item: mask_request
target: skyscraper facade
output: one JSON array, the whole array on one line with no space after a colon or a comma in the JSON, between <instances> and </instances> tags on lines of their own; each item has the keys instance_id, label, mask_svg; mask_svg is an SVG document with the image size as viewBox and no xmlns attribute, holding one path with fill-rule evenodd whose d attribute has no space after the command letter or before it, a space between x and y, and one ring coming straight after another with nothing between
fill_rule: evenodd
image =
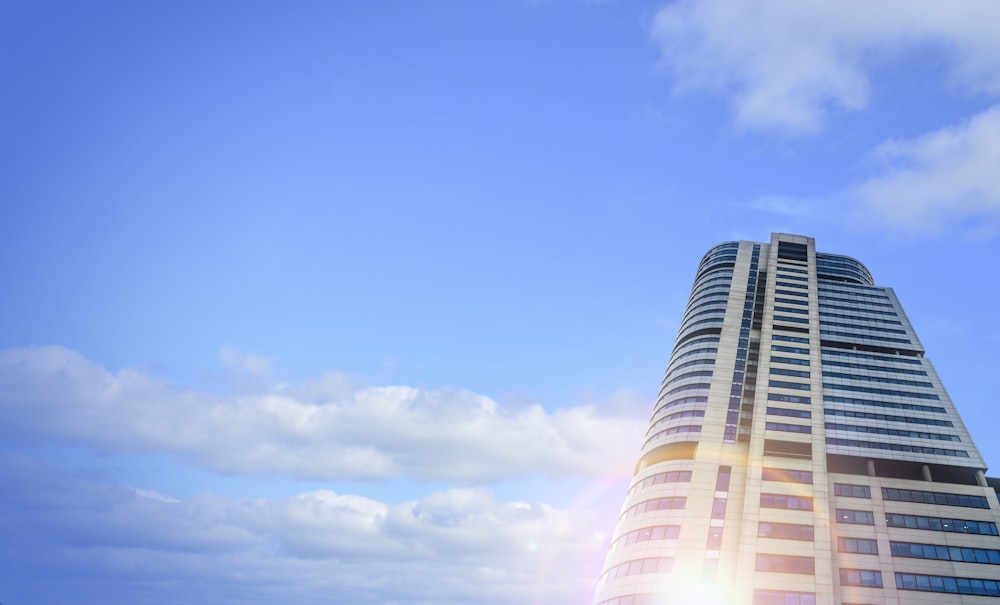
<instances>
[{"instance_id":1,"label":"skyscraper facade","mask_svg":"<svg viewBox=\"0 0 1000 605\"><path fill-rule=\"evenodd\" d=\"M658 605L662 603L749 605L1000 604L1000 505L986 466L891 288L876 285L866 266L849 256L816 252L813 238L773 233L769 243L727 242L712 248L702 259L596 591L594 605Z\"/></svg>"}]
</instances>

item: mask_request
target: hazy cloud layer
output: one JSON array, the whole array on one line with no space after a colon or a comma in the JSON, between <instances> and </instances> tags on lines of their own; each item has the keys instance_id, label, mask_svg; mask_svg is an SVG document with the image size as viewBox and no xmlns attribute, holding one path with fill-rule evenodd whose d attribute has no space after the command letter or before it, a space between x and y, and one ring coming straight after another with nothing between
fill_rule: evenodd
<instances>
[{"instance_id":1,"label":"hazy cloud layer","mask_svg":"<svg viewBox=\"0 0 1000 605\"><path fill-rule=\"evenodd\" d=\"M1000 104L962 123L938 130L914 139L888 141L878 147L874 155L886 172L860 185L858 193L866 208L890 224L906 231L934 231L955 226L971 218L977 225L969 228L976 235L991 235L1000 214Z\"/></svg>"},{"instance_id":2,"label":"hazy cloud layer","mask_svg":"<svg viewBox=\"0 0 1000 605\"><path fill-rule=\"evenodd\" d=\"M890 0L879 2L844 0L747 2L735 0L683 0L663 7L652 22L651 37L661 50L661 65L673 75L676 90L708 90L732 95L736 124L749 129L775 129L796 134L820 131L830 111L863 109L869 102L871 70L894 59L903 51L926 50L941 58L950 85L965 93L1000 94L1000 19L996 19L996 4L990 0L961 0L945 3L934 0Z\"/></svg>"},{"instance_id":3,"label":"hazy cloud layer","mask_svg":"<svg viewBox=\"0 0 1000 605\"><path fill-rule=\"evenodd\" d=\"M330 491L314 491L283 499L237 500L205 495L184 502L59 471L26 457L0 454L0 477L6 494L0 506L0 585L4 602L62 602L99 603L106 597L120 603L132 591L136 603L202 602L219 603L483 603L575 603L589 599L607 544L593 529L607 522L590 510L560 510L538 503L497 501L485 489L449 489L395 505Z\"/></svg>"},{"instance_id":4,"label":"hazy cloud layer","mask_svg":"<svg viewBox=\"0 0 1000 605\"><path fill-rule=\"evenodd\" d=\"M869 154L873 175L867 179L824 198L763 197L750 203L750 207L772 214L801 217L813 220L829 220L831 207L843 210L837 215L853 224L880 230L891 230L909 234L950 232L974 238L995 236L1000 229L1000 105L996 105L971 118L912 139L893 139L876 146Z\"/></svg>"},{"instance_id":5,"label":"hazy cloud layer","mask_svg":"<svg viewBox=\"0 0 1000 605\"><path fill-rule=\"evenodd\" d=\"M530 473L601 475L623 471L631 465L645 422L639 417L603 414L592 404L547 411L537 404L509 410L488 397L459 390L425 390L404 386L368 386L335 372L309 384L273 385L256 391L224 396L182 388L133 369L111 372L73 351L55 346L12 349L0 352L0 439L31 443L59 442L114 452L161 452L179 455L188 462L210 470L250 476L282 476L319 479L404 477L478 483Z\"/></svg>"}]
</instances>

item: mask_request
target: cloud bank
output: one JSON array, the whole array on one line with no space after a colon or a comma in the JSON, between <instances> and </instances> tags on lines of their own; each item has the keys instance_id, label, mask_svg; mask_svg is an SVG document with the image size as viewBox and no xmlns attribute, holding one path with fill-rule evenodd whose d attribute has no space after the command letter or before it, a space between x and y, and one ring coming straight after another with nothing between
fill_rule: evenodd
<instances>
[{"instance_id":1,"label":"cloud bank","mask_svg":"<svg viewBox=\"0 0 1000 605\"><path fill-rule=\"evenodd\" d=\"M360 384L341 373L332 373L314 382L293 385L273 384L255 392L221 395L182 388L133 369L111 372L70 349L56 346L10 349L0 353L0 438L13 442L72 444L104 452L176 454L187 462L212 471L255 477L281 476L302 479L365 479L404 476L418 480L444 480L478 484L526 474L598 476L628 471L645 424L640 418L602 414L594 404L569 407L549 412L537 404L509 410L486 396L460 390L425 390L404 386L372 386Z\"/></svg>"},{"instance_id":2,"label":"cloud bank","mask_svg":"<svg viewBox=\"0 0 1000 605\"><path fill-rule=\"evenodd\" d=\"M874 150L873 156L885 172L859 185L857 193L865 208L889 223L905 231L936 231L955 226L966 220L975 220L978 224L973 230L979 235L991 235L1000 216L1000 105L996 105L960 124L943 128L914 139L903 139L887 141Z\"/></svg>"},{"instance_id":3,"label":"cloud bank","mask_svg":"<svg viewBox=\"0 0 1000 605\"><path fill-rule=\"evenodd\" d=\"M888 0L881 2L846 0L744 2L735 0L684 0L667 5L655 16L649 33L661 52L661 66L673 76L677 91L708 90L732 95L736 124L747 129L773 129L795 134L813 133L822 129L830 112L859 110L867 106L871 96L871 72L906 51L927 51L940 60L949 84L963 93L1000 94L1000 19L995 19L996 5L990 0L966 0L944 3L933 0Z\"/></svg>"},{"instance_id":4,"label":"cloud bank","mask_svg":"<svg viewBox=\"0 0 1000 605\"><path fill-rule=\"evenodd\" d=\"M387 603L409 604L574 603L590 599L607 543L595 536L594 527L607 523L592 510L566 510L524 501L499 502L482 488L448 489L395 505L321 489L287 498L240 500L207 495L181 501L60 471L25 457L0 453L0 476L5 494L0 512L0 593L4 602L267 603Z\"/></svg>"}]
</instances>

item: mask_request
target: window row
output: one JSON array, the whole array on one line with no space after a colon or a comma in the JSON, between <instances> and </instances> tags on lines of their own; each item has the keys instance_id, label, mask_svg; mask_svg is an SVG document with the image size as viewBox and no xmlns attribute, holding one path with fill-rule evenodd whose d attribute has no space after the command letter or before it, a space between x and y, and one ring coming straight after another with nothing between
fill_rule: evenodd
<instances>
[{"instance_id":1,"label":"window row","mask_svg":"<svg viewBox=\"0 0 1000 605\"><path fill-rule=\"evenodd\" d=\"M820 351L824 357L840 357L888 363L916 365L921 367L922 363L919 358L913 358L900 355L896 355L892 356L858 351L823 347Z\"/></svg>"},{"instance_id":2,"label":"window row","mask_svg":"<svg viewBox=\"0 0 1000 605\"><path fill-rule=\"evenodd\" d=\"M837 540L839 552L858 554L878 554L877 541L874 539L856 538L840 537Z\"/></svg>"},{"instance_id":3,"label":"window row","mask_svg":"<svg viewBox=\"0 0 1000 605\"><path fill-rule=\"evenodd\" d=\"M987 535L998 536L997 525L992 522L932 517L925 516L891 513L886 513L886 523L888 527L894 527L938 531L952 533Z\"/></svg>"},{"instance_id":4,"label":"window row","mask_svg":"<svg viewBox=\"0 0 1000 605\"><path fill-rule=\"evenodd\" d=\"M989 502L985 496L971 495L914 490L891 488L882 488L882 495L885 500L955 506L986 509L990 508Z\"/></svg>"},{"instance_id":5,"label":"window row","mask_svg":"<svg viewBox=\"0 0 1000 605\"><path fill-rule=\"evenodd\" d=\"M883 288L840 283L833 283L824 284L819 287L820 291L844 296L869 298L881 300L889 300Z\"/></svg>"},{"instance_id":6,"label":"window row","mask_svg":"<svg viewBox=\"0 0 1000 605\"><path fill-rule=\"evenodd\" d=\"M762 522L758 522L758 536L766 538L810 541L814 541L814 527L810 525L772 522Z\"/></svg>"},{"instance_id":7,"label":"window row","mask_svg":"<svg viewBox=\"0 0 1000 605\"><path fill-rule=\"evenodd\" d=\"M776 286L793 288L808 289L808 285L806 284L792 283L792 282L776 280L775 282Z\"/></svg>"},{"instance_id":8,"label":"window row","mask_svg":"<svg viewBox=\"0 0 1000 605\"><path fill-rule=\"evenodd\" d=\"M770 375L791 376L789 377L810 378L810 372L808 371L786 369L784 368L777 368L773 367L769 371Z\"/></svg>"},{"instance_id":9,"label":"window row","mask_svg":"<svg viewBox=\"0 0 1000 605\"><path fill-rule=\"evenodd\" d=\"M776 323L772 325L773 330L777 331L798 333L801 334L809 334L809 328L805 327L784 325Z\"/></svg>"},{"instance_id":10,"label":"window row","mask_svg":"<svg viewBox=\"0 0 1000 605\"><path fill-rule=\"evenodd\" d=\"M871 498L870 486L862 485L835 483L835 495L840 497Z\"/></svg>"},{"instance_id":11,"label":"window row","mask_svg":"<svg viewBox=\"0 0 1000 605\"><path fill-rule=\"evenodd\" d=\"M897 409L901 409L911 411L917 411L937 413L945 413L946 411L943 407L909 403L886 402L856 398L824 395L823 401L831 403L840 403Z\"/></svg>"},{"instance_id":12,"label":"window row","mask_svg":"<svg viewBox=\"0 0 1000 605\"><path fill-rule=\"evenodd\" d=\"M869 371L877 371L900 374L922 376L927 376L927 371L908 368L900 368L882 365L882 366L840 361L827 359L822 359L822 367L839 367L864 370Z\"/></svg>"},{"instance_id":13,"label":"window row","mask_svg":"<svg viewBox=\"0 0 1000 605\"><path fill-rule=\"evenodd\" d=\"M658 525L631 531L623 535L613 542L610 548L612 552L618 548L640 542L659 540L678 539L680 531L680 525Z\"/></svg>"},{"instance_id":14,"label":"window row","mask_svg":"<svg viewBox=\"0 0 1000 605\"><path fill-rule=\"evenodd\" d=\"M819 288L819 303L822 304L826 302L839 302L862 308L867 307L895 308L893 304L889 302L887 298L883 298L864 300L842 296L836 296L837 293L827 290L823 288Z\"/></svg>"},{"instance_id":15,"label":"window row","mask_svg":"<svg viewBox=\"0 0 1000 605\"><path fill-rule=\"evenodd\" d=\"M724 279L730 282L734 272L732 267L719 267L699 274L696 278L692 288L696 288L707 282L712 281L718 281Z\"/></svg>"},{"instance_id":16,"label":"window row","mask_svg":"<svg viewBox=\"0 0 1000 605\"><path fill-rule=\"evenodd\" d=\"M790 273L803 274L807 275L808 271L805 269L794 268L781 265L777 266L777 273Z\"/></svg>"},{"instance_id":17,"label":"window row","mask_svg":"<svg viewBox=\"0 0 1000 605\"><path fill-rule=\"evenodd\" d=\"M683 331L685 325L691 325L693 320L696 318L707 315L714 315L720 317L724 316L726 312L726 303L720 303L712 302L711 307L700 311L692 312L697 305L686 311L682 319L680 330Z\"/></svg>"},{"instance_id":18,"label":"window row","mask_svg":"<svg viewBox=\"0 0 1000 605\"><path fill-rule=\"evenodd\" d=\"M725 308L728 303L728 293L722 293L713 294L695 299L691 300L683 315L684 319L691 317L693 311L707 307L720 307Z\"/></svg>"},{"instance_id":19,"label":"window row","mask_svg":"<svg viewBox=\"0 0 1000 605\"><path fill-rule=\"evenodd\" d=\"M838 508L835 512L835 516L838 523L865 525L874 525L874 513L870 511L843 509Z\"/></svg>"},{"instance_id":20,"label":"window row","mask_svg":"<svg viewBox=\"0 0 1000 605\"><path fill-rule=\"evenodd\" d=\"M612 580L623 577L642 574L659 573L667 573L671 571L673 559L665 557L652 557L629 561L616 565L608 570L601 578L600 583L602 584L609 580Z\"/></svg>"},{"instance_id":21,"label":"window row","mask_svg":"<svg viewBox=\"0 0 1000 605\"><path fill-rule=\"evenodd\" d=\"M804 510L809 511L813 510L813 498L805 496L800 496L779 494L763 493L760 496L760 506L766 508L773 508L795 510Z\"/></svg>"},{"instance_id":22,"label":"window row","mask_svg":"<svg viewBox=\"0 0 1000 605\"><path fill-rule=\"evenodd\" d=\"M706 347L688 351L680 355L675 356L672 361L674 361L691 356L702 354L717 354L719 348L715 347Z\"/></svg>"},{"instance_id":23,"label":"window row","mask_svg":"<svg viewBox=\"0 0 1000 605\"><path fill-rule=\"evenodd\" d=\"M821 328L820 335L837 339L843 339L843 338L859 340L866 340L904 344L911 344L911 341L907 339L877 336L869 334L845 332L830 330L826 330Z\"/></svg>"},{"instance_id":24,"label":"window row","mask_svg":"<svg viewBox=\"0 0 1000 605\"><path fill-rule=\"evenodd\" d=\"M848 380L871 382L875 382L883 384L889 384L928 388L933 388L934 384L924 381L915 381L904 379L899 379L853 373L832 372L824 370L823 373L824 378L838 378Z\"/></svg>"},{"instance_id":25,"label":"window row","mask_svg":"<svg viewBox=\"0 0 1000 605\"><path fill-rule=\"evenodd\" d=\"M816 264L824 269L833 268L837 268L849 270L860 275L869 275L868 279L870 282L870 276L868 270L862 263L851 257L835 254L818 252L816 255Z\"/></svg>"},{"instance_id":26,"label":"window row","mask_svg":"<svg viewBox=\"0 0 1000 605\"><path fill-rule=\"evenodd\" d=\"M780 274L775 276L781 279L785 279L802 282L807 282L809 278L800 276L784 274Z\"/></svg>"},{"instance_id":27,"label":"window row","mask_svg":"<svg viewBox=\"0 0 1000 605\"><path fill-rule=\"evenodd\" d=\"M731 277L710 280L698 285L693 291L688 301L694 301L699 300L706 296L720 293L724 293L728 295L731 283ZM711 282L726 282L718 285L711 285Z\"/></svg>"},{"instance_id":28,"label":"window row","mask_svg":"<svg viewBox=\"0 0 1000 605\"><path fill-rule=\"evenodd\" d=\"M807 308L789 307L775 305L773 308L775 312L790 313L800 314L807 315L809 312Z\"/></svg>"},{"instance_id":29,"label":"window row","mask_svg":"<svg viewBox=\"0 0 1000 605\"><path fill-rule=\"evenodd\" d=\"M633 485L629 493L657 485L668 483L689 483L691 480L692 472L688 470L676 470L657 473L642 480Z\"/></svg>"},{"instance_id":30,"label":"window row","mask_svg":"<svg viewBox=\"0 0 1000 605\"><path fill-rule=\"evenodd\" d=\"M698 326L708 324L716 324L721 326L723 320L722 316L717 318L712 318L696 321L686 325L682 325L679 330L679 333L683 333L689 329Z\"/></svg>"},{"instance_id":31,"label":"window row","mask_svg":"<svg viewBox=\"0 0 1000 605\"><path fill-rule=\"evenodd\" d=\"M893 422L903 422L913 424L922 424L934 426L953 427L953 422L945 420L921 418L883 414L868 412L849 411L836 409L826 408L823 413L828 416L838 416L852 418Z\"/></svg>"},{"instance_id":32,"label":"window row","mask_svg":"<svg viewBox=\"0 0 1000 605\"><path fill-rule=\"evenodd\" d=\"M702 425L683 425L673 427L656 432L647 439L643 445L644 447L651 442L671 435L678 434L700 433L702 430Z\"/></svg>"},{"instance_id":33,"label":"window row","mask_svg":"<svg viewBox=\"0 0 1000 605\"><path fill-rule=\"evenodd\" d=\"M698 359L682 363L678 365L668 369L667 374L672 373L680 370L686 368L694 366L703 365L714 365L716 361L715 358L705 358L701 359Z\"/></svg>"},{"instance_id":34,"label":"window row","mask_svg":"<svg viewBox=\"0 0 1000 605\"><path fill-rule=\"evenodd\" d=\"M789 417L804 418L811 418L811 412L808 410L767 407L767 414Z\"/></svg>"},{"instance_id":35,"label":"window row","mask_svg":"<svg viewBox=\"0 0 1000 605\"><path fill-rule=\"evenodd\" d=\"M772 318L776 321L782 321L786 322L795 323L808 324L809 322L808 318L803 318L780 315L775 314Z\"/></svg>"},{"instance_id":36,"label":"window row","mask_svg":"<svg viewBox=\"0 0 1000 605\"><path fill-rule=\"evenodd\" d=\"M675 412L659 419L648 427L651 429L662 424L675 420L683 418L702 418L705 414L704 410L682 410L684 411Z\"/></svg>"},{"instance_id":37,"label":"window row","mask_svg":"<svg viewBox=\"0 0 1000 605\"><path fill-rule=\"evenodd\" d=\"M889 311L880 309L872 308L865 304L847 305L839 305L828 302L830 299L824 298L820 300L819 307L821 314L826 309L840 310L860 312L868 314L894 316L898 316L894 310ZM892 305L885 305L890 307Z\"/></svg>"},{"instance_id":38,"label":"window row","mask_svg":"<svg viewBox=\"0 0 1000 605\"><path fill-rule=\"evenodd\" d=\"M720 265L730 269L734 266L738 255L738 251L724 251L712 254L712 256L704 259L699 266L699 271L703 272L707 271L711 272L717 270L712 268Z\"/></svg>"},{"instance_id":39,"label":"window row","mask_svg":"<svg viewBox=\"0 0 1000 605\"><path fill-rule=\"evenodd\" d=\"M826 311L825 312L821 306L820 313L821 322L826 318L832 318L852 320L863 322L867 322L884 325L902 326L901 322L897 320L880 317L870 317L863 315L864 312L860 310L855 310L855 314L849 314Z\"/></svg>"},{"instance_id":40,"label":"window row","mask_svg":"<svg viewBox=\"0 0 1000 605\"><path fill-rule=\"evenodd\" d=\"M827 437L825 442L829 445L837 445L849 447L918 453L965 458L970 458L968 452L961 450L954 450L905 444L887 443L848 439L831 437Z\"/></svg>"},{"instance_id":41,"label":"window row","mask_svg":"<svg viewBox=\"0 0 1000 605\"><path fill-rule=\"evenodd\" d=\"M813 475L812 471L765 467L762 470L762 480L809 484L813 484Z\"/></svg>"},{"instance_id":42,"label":"window row","mask_svg":"<svg viewBox=\"0 0 1000 605\"><path fill-rule=\"evenodd\" d=\"M812 434L811 426L785 423L771 422L765 422L765 428L771 430L804 434Z\"/></svg>"},{"instance_id":43,"label":"window row","mask_svg":"<svg viewBox=\"0 0 1000 605\"><path fill-rule=\"evenodd\" d=\"M695 403L707 403L707 396L688 396L668 401L660 406L654 411L654 415L665 410L681 405Z\"/></svg>"},{"instance_id":44,"label":"window row","mask_svg":"<svg viewBox=\"0 0 1000 605\"><path fill-rule=\"evenodd\" d=\"M873 426L861 426L827 422L825 427L830 430L837 430L860 433L913 438L927 439L943 441L959 442L962 440L956 435L944 434L888 428Z\"/></svg>"},{"instance_id":45,"label":"window row","mask_svg":"<svg viewBox=\"0 0 1000 605\"><path fill-rule=\"evenodd\" d=\"M707 335L717 335L722 333L721 323L714 326L703 328L696 330L684 331L680 333L675 341L675 352L682 349L686 346L689 341Z\"/></svg>"},{"instance_id":46,"label":"window row","mask_svg":"<svg viewBox=\"0 0 1000 605\"><path fill-rule=\"evenodd\" d=\"M662 510L683 510L686 504L686 497L682 496L673 496L653 499L641 502L625 510L620 516L619 521L623 521L640 514Z\"/></svg>"},{"instance_id":47,"label":"window row","mask_svg":"<svg viewBox=\"0 0 1000 605\"><path fill-rule=\"evenodd\" d=\"M771 554L758 553L756 557L756 563L755 570L760 571L803 574L815 574L815 561L814 557L809 557L789 555Z\"/></svg>"},{"instance_id":48,"label":"window row","mask_svg":"<svg viewBox=\"0 0 1000 605\"><path fill-rule=\"evenodd\" d=\"M807 396L788 395L784 394L770 393L768 395L768 400L792 403L811 404L811 398Z\"/></svg>"},{"instance_id":49,"label":"window row","mask_svg":"<svg viewBox=\"0 0 1000 605\"><path fill-rule=\"evenodd\" d=\"M823 386L826 389L851 391L872 394L909 398L933 400L940 400L940 397L934 393L911 392L852 385L846 385L840 384L824 383Z\"/></svg>"},{"instance_id":50,"label":"window row","mask_svg":"<svg viewBox=\"0 0 1000 605\"><path fill-rule=\"evenodd\" d=\"M707 390L711 387L709 383L695 383L693 384L683 385L670 390L665 395L669 396L686 391L696 389L703 389Z\"/></svg>"},{"instance_id":51,"label":"window row","mask_svg":"<svg viewBox=\"0 0 1000 605\"><path fill-rule=\"evenodd\" d=\"M739 242L728 242L719 245L710 250L701 261L698 268L703 268L707 265L716 261L721 257L733 257L728 260L734 260L738 254Z\"/></svg>"},{"instance_id":52,"label":"window row","mask_svg":"<svg viewBox=\"0 0 1000 605\"><path fill-rule=\"evenodd\" d=\"M699 370L678 375L673 377L666 382L665 385L669 385L684 379L711 377L713 374L713 370Z\"/></svg>"},{"instance_id":53,"label":"window row","mask_svg":"<svg viewBox=\"0 0 1000 605\"><path fill-rule=\"evenodd\" d=\"M809 344L809 339L805 337L800 337L790 336L779 334L772 334L772 340L779 341L791 342L801 344Z\"/></svg>"},{"instance_id":54,"label":"window row","mask_svg":"<svg viewBox=\"0 0 1000 605\"><path fill-rule=\"evenodd\" d=\"M1000 584L997 580L950 577L896 572L895 576L897 589L906 590L973 595L1000 597Z\"/></svg>"},{"instance_id":55,"label":"window row","mask_svg":"<svg viewBox=\"0 0 1000 605\"><path fill-rule=\"evenodd\" d=\"M876 570L844 569L843 567L840 571L840 583L844 586L853 586L883 588L881 572Z\"/></svg>"},{"instance_id":56,"label":"window row","mask_svg":"<svg viewBox=\"0 0 1000 605\"><path fill-rule=\"evenodd\" d=\"M724 316L726 312L725 305L722 305L721 308L712 308L705 310L686 314L682 322L680 330L683 330L686 325L694 325L695 322L691 322L694 318L706 315L713 315L720 319Z\"/></svg>"},{"instance_id":57,"label":"window row","mask_svg":"<svg viewBox=\"0 0 1000 605\"><path fill-rule=\"evenodd\" d=\"M674 353L686 350L692 346L703 345L718 345L720 341L720 336L705 336L707 337L694 338L687 341L675 348Z\"/></svg>"},{"instance_id":58,"label":"window row","mask_svg":"<svg viewBox=\"0 0 1000 605\"><path fill-rule=\"evenodd\" d=\"M804 297L808 298L808 292L796 291L790 291L786 290L776 289L774 293L787 296L797 296Z\"/></svg>"},{"instance_id":59,"label":"window row","mask_svg":"<svg viewBox=\"0 0 1000 605\"><path fill-rule=\"evenodd\" d=\"M776 388L783 388L809 391L811 388L810 384L797 383L785 381L769 380L768 386Z\"/></svg>"},{"instance_id":60,"label":"window row","mask_svg":"<svg viewBox=\"0 0 1000 605\"><path fill-rule=\"evenodd\" d=\"M731 282L734 271L732 266L722 266L720 267L710 268L706 271L702 271L697 274L692 286L692 293L708 284L715 283L722 281L726 282L727 284ZM695 299L693 293L690 299Z\"/></svg>"},{"instance_id":61,"label":"window row","mask_svg":"<svg viewBox=\"0 0 1000 605\"><path fill-rule=\"evenodd\" d=\"M890 546L893 556L937 560L1000 565L1000 550L915 543L901 542L890 542Z\"/></svg>"},{"instance_id":62,"label":"window row","mask_svg":"<svg viewBox=\"0 0 1000 605\"><path fill-rule=\"evenodd\" d=\"M787 364L792 365L809 366L811 362L807 359L791 358L786 357L772 356L771 361L772 364L777 363Z\"/></svg>"},{"instance_id":63,"label":"window row","mask_svg":"<svg viewBox=\"0 0 1000 605\"><path fill-rule=\"evenodd\" d=\"M772 345L771 350L773 351L791 353L801 354L806 355L810 353L809 349L804 348L792 347L780 345ZM772 356L772 362L774 359Z\"/></svg>"}]
</instances>

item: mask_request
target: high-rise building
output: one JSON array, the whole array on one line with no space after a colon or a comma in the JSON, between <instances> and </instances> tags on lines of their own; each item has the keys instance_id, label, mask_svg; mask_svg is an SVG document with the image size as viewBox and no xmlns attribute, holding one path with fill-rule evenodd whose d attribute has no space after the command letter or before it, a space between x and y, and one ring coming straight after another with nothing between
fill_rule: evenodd
<instances>
[{"instance_id":1,"label":"high-rise building","mask_svg":"<svg viewBox=\"0 0 1000 605\"><path fill-rule=\"evenodd\" d=\"M849 256L816 252L813 238L773 233L770 243L726 242L711 249L702 259L609 550L593 603L601 605L657 605L664 603L707 605L1000 604L1000 507L995 489L999 482L984 476L986 466L891 288L876 285L866 266Z\"/></svg>"}]
</instances>

